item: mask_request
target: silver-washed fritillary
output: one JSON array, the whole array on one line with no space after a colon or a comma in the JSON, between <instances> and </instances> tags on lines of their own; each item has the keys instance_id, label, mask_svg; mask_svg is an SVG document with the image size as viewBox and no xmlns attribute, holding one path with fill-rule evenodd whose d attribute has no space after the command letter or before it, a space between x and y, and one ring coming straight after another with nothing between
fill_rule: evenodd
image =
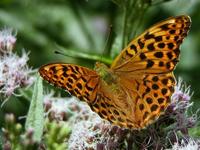
<instances>
[{"instance_id":1,"label":"silver-washed fritillary","mask_svg":"<svg viewBox=\"0 0 200 150\"><path fill-rule=\"evenodd\" d=\"M157 119L165 110L170 103L170 98L174 91L175 79L172 71L173 71L179 59L179 54L180 52L179 47L189 30L191 23L190 17L183 14L182 16L172 17L158 23L154 25L134 40L125 48L122 51L112 64L110 68L101 63L96 63L95 69L93 70L73 64L57 63L48 64L41 67L39 71L41 76L46 80L58 87L61 87L80 99L88 103L93 111L99 114L99 116L107 120L116 125L131 129L140 129L145 127Z\"/></svg>"}]
</instances>

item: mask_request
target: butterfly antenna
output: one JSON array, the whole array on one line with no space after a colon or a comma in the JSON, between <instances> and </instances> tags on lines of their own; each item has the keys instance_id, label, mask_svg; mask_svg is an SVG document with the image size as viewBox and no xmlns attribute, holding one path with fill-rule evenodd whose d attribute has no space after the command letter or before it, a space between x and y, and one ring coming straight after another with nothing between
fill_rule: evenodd
<instances>
[{"instance_id":1,"label":"butterfly antenna","mask_svg":"<svg viewBox=\"0 0 200 150\"><path fill-rule=\"evenodd\" d=\"M54 53L57 54L65 56L67 55L62 52L57 50L55 50Z\"/></svg>"},{"instance_id":2,"label":"butterfly antenna","mask_svg":"<svg viewBox=\"0 0 200 150\"><path fill-rule=\"evenodd\" d=\"M65 54L59 51L55 50L54 53L56 54L65 55Z\"/></svg>"},{"instance_id":3,"label":"butterfly antenna","mask_svg":"<svg viewBox=\"0 0 200 150\"><path fill-rule=\"evenodd\" d=\"M57 54L64 56L76 58L78 58L78 56L73 56L69 55L64 52L61 51L63 50L55 50L54 53Z\"/></svg>"}]
</instances>

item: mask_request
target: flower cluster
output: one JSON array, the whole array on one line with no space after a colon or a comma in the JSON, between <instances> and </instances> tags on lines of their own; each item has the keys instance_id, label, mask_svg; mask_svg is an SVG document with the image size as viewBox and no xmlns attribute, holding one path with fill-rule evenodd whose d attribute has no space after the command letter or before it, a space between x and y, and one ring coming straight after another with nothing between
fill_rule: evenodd
<instances>
[{"instance_id":1,"label":"flower cluster","mask_svg":"<svg viewBox=\"0 0 200 150\"><path fill-rule=\"evenodd\" d=\"M79 105L83 105L80 107L82 108L79 113L72 118L73 122L72 127L72 132L69 139L68 144L68 148L72 150L81 149L86 149L95 150L95 149L99 150L103 149L107 149L111 150L112 149L121 149L126 147L125 144L127 139L127 135L129 131L127 129L123 129L119 127L111 125L110 123L105 120L101 119L96 113L92 112L87 104L82 103L72 100L75 102Z\"/></svg>"},{"instance_id":2,"label":"flower cluster","mask_svg":"<svg viewBox=\"0 0 200 150\"><path fill-rule=\"evenodd\" d=\"M164 116L168 116L170 118L175 118L174 129L176 132L179 131L185 136L188 137L188 129L193 127L196 125L197 121L197 115L195 114L191 115L193 116L188 116L187 112L189 107L191 107L193 103L191 102L190 101L192 94L193 94L190 89L190 86L188 86L179 78L178 82L175 88L175 91L171 98L171 103L167 109L166 111L166 115Z\"/></svg>"},{"instance_id":3,"label":"flower cluster","mask_svg":"<svg viewBox=\"0 0 200 150\"><path fill-rule=\"evenodd\" d=\"M0 54L3 55L6 53L7 53L7 54L12 52L14 46L16 41L16 39L15 35L12 34L13 30L12 32L12 29L6 28L1 31L0 32Z\"/></svg>"},{"instance_id":4,"label":"flower cluster","mask_svg":"<svg viewBox=\"0 0 200 150\"><path fill-rule=\"evenodd\" d=\"M67 138L70 132L70 129L66 123L62 122L49 121L47 118L44 124L43 141L36 141L34 137L35 132L34 130L30 128L24 131L22 126L20 123L16 123L15 118L13 114L7 114L5 117L5 128L2 129L3 135L3 149L6 150L18 150L33 150L40 149L38 150L46 149L55 150L53 149L66 150L68 145L64 142Z\"/></svg>"},{"instance_id":5,"label":"flower cluster","mask_svg":"<svg viewBox=\"0 0 200 150\"><path fill-rule=\"evenodd\" d=\"M12 34L12 30L10 29L6 29L2 31L0 31L0 92L3 96L8 97L12 95L17 88L26 86L31 85L34 79L28 75L32 72L32 70L28 68L27 62L29 58L28 59L28 55L24 50L21 57L17 55L12 52L14 45L16 41L16 37L13 35Z\"/></svg>"},{"instance_id":6,"label":"flower cluster","mask_svg":"<svg viewBox=\"0 0 200 150\"><path fill-rule=\"evenodd\" d=\"M175 87L175 91L171 98L172 100L170 107L175 111L184 111L192 105L193 103L190 102L190 100L193 94L190 89L190 86L187 86L184 82L183 84L183 80L180 78L179 77L177 85Z\"/></svg>"},{"instance_id":7,"label":"flower cluster","mask_svg":"<svg viewBox=\"0 0 200 150\"><path fill-rule=\"evenodd\" d=\"M109 149L118 149L122 147L125 147L125 138L128 132L128 130L115 126L113 126L108 122L106 120L102 120L97 114L92 111L86 103L81 102L74 97L58 98L60 97L53 97L54 92L50 92L52 93L46 95L44 98L44 102L45 110L47 115L50 120L65 121L72 127L71 132L72 132L67 143L69 149L73 150L80 149L92 149L90 150L106 148Z\"/></svg>"},{"instance_id":8,"label":"flower cluster","mask_svg":"<svg viewBox=\"0 0 200 150\"><path fill-rule=\"evenodd\" d=\"M28 131L23 131L23 128L21 124L17 123L16 124L15 118L13 114L7 114L5 117L5 124L6 124L5 128L2 129L3 133L3 139L4 143L3 144L3 148L4 150L19 149L28 149L33 150L37 148L38 146L38 144L33 138L34 131L31 129L26 130Z\"/></svg>"},{"instance_id":9,"label":"flower cluster","mask_svg":"<svg viewBox=\"0 0 200 150\"><path fill-rule=\"evenodd\" d=\"M171 150L198 150L200 148L200 144L199 141L195 141L191 139L188 140L190 141L186 141L182 140L181 143L182 144L176 143L173 145Z\"/></svg>"},{"instance_id":10,"label":"flower cluster","mask_svg":"<svg viewBox=\"0 0 200 150\"><path fill-rule=\"evenodd\" d=\"M50 92L50 93L45 95L44 98L44 105L46 114L50 120L64 121L68 121L72 115L75 115L81 111L79 110L83 110L85 109L81 104L77 103L77 101L75 97L68 97L64 98L58 97L53 97L54 93L55 92Z\"/></svg>"}]
</instances>

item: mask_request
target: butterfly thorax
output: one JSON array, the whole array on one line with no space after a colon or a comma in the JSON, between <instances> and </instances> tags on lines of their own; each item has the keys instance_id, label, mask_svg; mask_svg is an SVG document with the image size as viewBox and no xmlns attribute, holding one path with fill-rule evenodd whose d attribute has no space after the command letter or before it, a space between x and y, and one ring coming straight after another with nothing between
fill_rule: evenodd
<instances>
[{"instance_id":1,"label":"butterfly thorax","mask_svg":"<svg viewBox=\"0 0 200 150\"><path fill-rule=\"evenodd\" d=\"M124 90L120 84L120 82L119 84L120 78L114 72L114 71L105 65L105 64L97 62L95 65L95 70L100 77L101 79L100 83L101 87L101 89L103 92L103 94L107 96L105 97L99 101L99 105L105 101L107 106L109 105L114 107L118 109L119 110L121 110L121 108L131 108L128 106L130 106L128 102L128 95ZM111 110L114 108L111 108L110 106L109 111L113 112L115 110ZM132 110L130 109L129 109L127 110Z\"/></svg>"},{"instance_id":2,"label":"butterfly thorax","mask_svg":"<svg viewBox=\"0 0 200 150\"><path fill-rule=\"evenodd\" d=\"M95 69L94 67L95 70L103 81L105 81L108 85L115 84L117 81L117 77L118 76L114 75L113 71L104 64L99 62L98 61L95 65Z\"/></svg>"}]
</instances>

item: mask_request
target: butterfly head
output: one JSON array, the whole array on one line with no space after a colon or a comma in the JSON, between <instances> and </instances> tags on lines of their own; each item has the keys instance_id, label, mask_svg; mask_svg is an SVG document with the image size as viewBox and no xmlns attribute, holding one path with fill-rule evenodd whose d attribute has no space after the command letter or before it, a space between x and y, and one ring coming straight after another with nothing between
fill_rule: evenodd
<instances>
[{"instance_id":1,"label":"butterfly head","mask_svg":"<svg viewBox=\"0 0 200 150\"><path fill-rule=\"evenodd\" d=\"M50 68L51 67L47 67L43 66L39 69L39 72L42 77L46 79L46 75Z\"/></svg>"}]
</instances>

